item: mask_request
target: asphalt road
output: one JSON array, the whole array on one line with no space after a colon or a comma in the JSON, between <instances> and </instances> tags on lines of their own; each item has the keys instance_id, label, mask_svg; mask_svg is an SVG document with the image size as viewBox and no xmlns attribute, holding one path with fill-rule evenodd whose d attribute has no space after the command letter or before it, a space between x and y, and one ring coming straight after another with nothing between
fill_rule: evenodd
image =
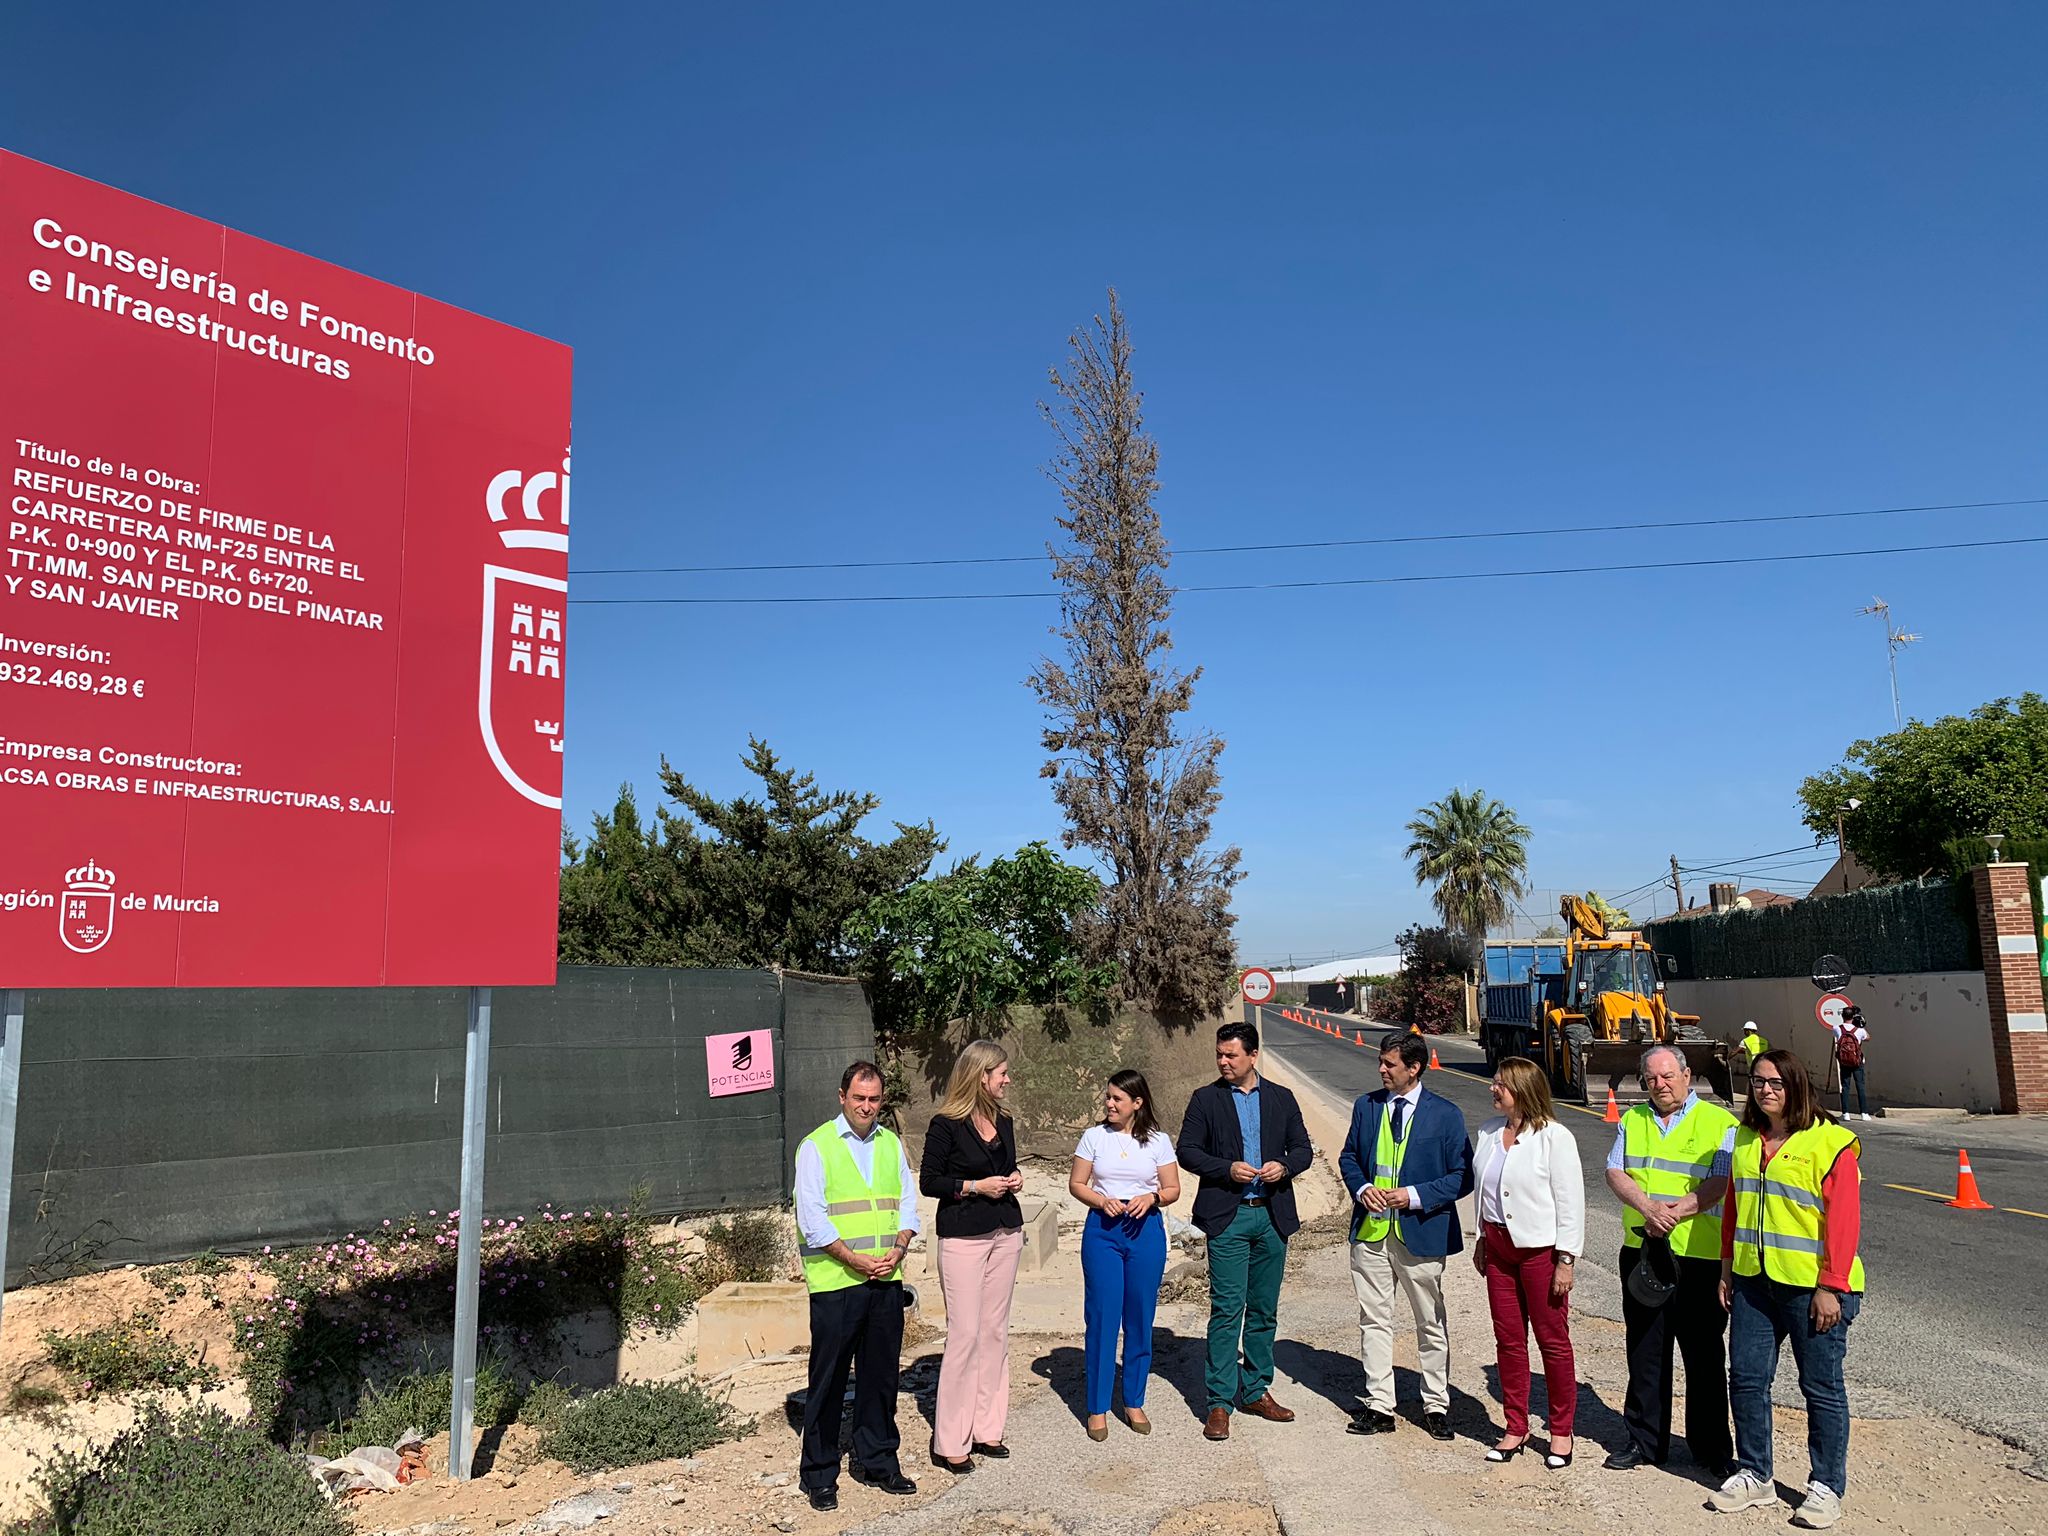
<instances>
[{"instance_id":1,"label":"asphalt road","mask_svg":"<svg viewBox=\"0 0 2048 1536\"><path fill-rule=\"evenodd\" d=\"M1851 1340L1847 1366L1853 1411L1864 1416L1910 1417L1932 1412L2023 1447L2033 1455L2035 1475L2048 1477L2048 1226L2048 1185L2048 1125L2002 1117L1992 1124L1850 1122L1862 1138L1864 1232L1861 1250L1870 1286ZM1266 1013L1263 1041L1292 1072L1311 1080L1333 1099L1348 1101L1379 1087L1373 1029L1364 1048ZM1614 1270L1620 1242L1619 1208L1600 1177L1614 1132L1597 1111L1565 1105L1562 1118L1577 1135L1589 1185L1588 1262ZM1438 1041L1444 1071L1432 1073L1427 1086L1458 1104L1474 1127L1491 1114L1485 1066L1474 1043ZM1994 1211L1967 1213L1941 1203L1956 1190L1957 1138L1966 1137L1977 1182ZM1789 1355L1781 1367L1781 1392L1793 1377Z\"/></svg>"}]
</instances>

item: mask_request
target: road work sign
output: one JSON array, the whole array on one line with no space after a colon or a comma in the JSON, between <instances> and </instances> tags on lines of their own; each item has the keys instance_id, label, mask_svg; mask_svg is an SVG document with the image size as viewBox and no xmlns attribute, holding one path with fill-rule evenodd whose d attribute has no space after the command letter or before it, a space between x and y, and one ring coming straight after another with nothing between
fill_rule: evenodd
<instances>
[{"instance_id":1,"label":"road work sign","mask_svg":"<svg viewBox=\"0 0 2048 1536\"><path fill-rule=\"evenodd\" d=\"M3 151L0 155L0 669L0 818L7 854L0 898L0 948L8 986L217 986L552 983L554 975L564 724L571 352L564 346Z\"/></svg>"}]
</instances>

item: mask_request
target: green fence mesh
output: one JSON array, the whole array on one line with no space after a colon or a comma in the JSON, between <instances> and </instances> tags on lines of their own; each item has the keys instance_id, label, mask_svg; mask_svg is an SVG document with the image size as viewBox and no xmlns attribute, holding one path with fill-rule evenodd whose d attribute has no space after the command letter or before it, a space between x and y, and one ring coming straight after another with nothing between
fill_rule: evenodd
<instances>
[{"instance_id":1,"label":"green fence mesh","mask_svg":"<svg viewBox=\"0 0 2048 1536\"><path fill-rule=\"evenodd\" d=\"M1842 956L1856 975L1972 970L1981 968L1981 957L1950 885L1939 880L1806 899L1791 905L1667 920L1649 925L1645 931L1657 951L1676 957L1679 976L1686 979L1741 979L1810 976L1814 962L1825 953Z\"/></svg>"}]
</instances>

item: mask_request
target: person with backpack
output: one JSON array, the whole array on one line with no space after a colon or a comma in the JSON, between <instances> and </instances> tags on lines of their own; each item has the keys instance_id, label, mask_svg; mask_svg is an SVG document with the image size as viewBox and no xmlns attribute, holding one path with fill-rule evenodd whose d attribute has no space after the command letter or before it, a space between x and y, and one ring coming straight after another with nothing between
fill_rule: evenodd
<instances>
[{"instance_id":1,"label":"person with backpack","mask_svg":"<svg viewBox=\"0 0 2048 1536\"><path fill-rule=\"evenodd\" d=\"M1848 1097L1851 1084L1855 1085L1861 1119L1870 1122L1866 1081L1866 1045L1869 1037L1860 1006L1849 1004L1843 1011L1841 1021L1830 1026L1834 1041L1834 1054L1840 1076L1841 1111L1845 1119L1848 1114Z\"/></svg>"}]
</instances>

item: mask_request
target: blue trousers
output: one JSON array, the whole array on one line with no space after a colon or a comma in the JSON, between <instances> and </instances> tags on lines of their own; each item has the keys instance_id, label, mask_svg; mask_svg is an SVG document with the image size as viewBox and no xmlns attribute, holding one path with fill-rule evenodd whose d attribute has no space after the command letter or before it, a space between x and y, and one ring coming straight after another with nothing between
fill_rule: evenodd
<instances>
[{"instance_id":1,"label":"blue trousers","mask_svg":"<svg viewBox=\"0 0 2048 1536\"><path fill-rule=\"evenodd\" d=\"M1839 1496L1846 1494L1850 1417L1843 1372L1848 1335L1863 1298L1856 1294L1841 1297L1841 1320L1826 1334L1814 1332L1809 1313L1812 1291L1756 1276L1735 1279L1730 1313L1729 1385L1738 1463L1766 1480L1774 1477L1771 1392L1782 1344L1789 1340L1807 1410L1809 1480L1821 1482Z\"/></svg>"},{"instance_id":2,"label":"blue trousers","mask_svg":"<svg viewBox=\"0 0 2048 1536\"><path fill-rule=\"evenodd\" d=\"M1143 1408L1152 1359L1153 1322L1166 1258L1164 1218L1156 1207L1140 1220L1108 1220L1100 1211L1091 1211L1083 1232L1081 1254L1084 1282L1086 1414L1108 1414L1116 1375L1119 1323L1123 1341L1123 1400L1126 1408Z\"/></svg>"}]
</instances>

